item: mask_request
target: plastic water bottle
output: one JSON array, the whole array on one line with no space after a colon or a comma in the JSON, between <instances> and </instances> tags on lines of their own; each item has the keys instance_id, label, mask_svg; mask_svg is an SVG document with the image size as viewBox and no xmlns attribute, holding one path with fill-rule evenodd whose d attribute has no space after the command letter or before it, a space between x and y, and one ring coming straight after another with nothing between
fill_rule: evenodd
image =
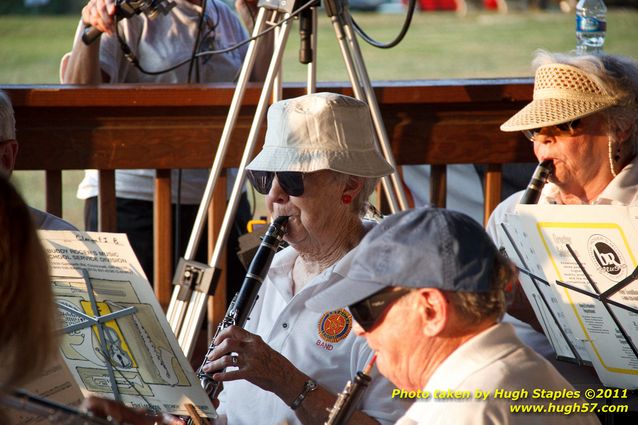
<instances>
[{"instance_id":1,"label":"plastic water bottle","mask_svg":"<svg viewBox=\"0 0 638 425\"><path fill-rule=\"evenodd\" d=\"M606 17L607 7L602 0L579 0L576 7L576 35L577 41L576 52L579 54L595 54L601 52L605 40L606 30Z\"/></svg>"}]
</instances>

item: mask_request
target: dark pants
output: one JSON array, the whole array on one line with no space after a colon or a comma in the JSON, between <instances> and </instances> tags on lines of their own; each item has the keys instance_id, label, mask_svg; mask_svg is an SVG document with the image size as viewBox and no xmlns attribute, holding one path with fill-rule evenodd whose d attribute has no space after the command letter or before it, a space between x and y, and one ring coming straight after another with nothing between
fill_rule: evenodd
<instances>
[{"instance_id":1,"label":"dark pants","mask_svg":"<svg viewBox=\"0 0 638 425\"><path fill-rule=\"evenodd\" d=\"M153 283L153 202L122 198L116 198L117 206L117 232L127 234L130 244L150 282ZM228 294L229 301L240 288L246 272L236 253L239 248L238 237L245 232L247 222L251 219L250 205L244 193L240 201L234 224L231 229L227 243L227 266L226 270ZM180 205L179 242L177 238L173 255L173 264L176 264L178 259L184 255L193 227L199 205ZM86 199L84 215L86 231L97 231L97 197ZM207 245L203 237L198 247L194 260L207 264L210 259L207 254ZM176 214L173 213L173 230L176 225ZM203 236L208 233L204 229Z\"/></svg>"}]
</instances>

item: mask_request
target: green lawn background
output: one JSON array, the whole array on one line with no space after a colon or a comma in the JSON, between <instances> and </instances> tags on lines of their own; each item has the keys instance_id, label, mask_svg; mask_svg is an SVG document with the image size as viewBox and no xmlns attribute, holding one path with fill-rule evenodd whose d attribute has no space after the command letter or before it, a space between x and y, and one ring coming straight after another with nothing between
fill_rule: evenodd
<instances>
[{"instance_id":1,"label":"green lawn background","mask_svg":"<svg viewBox=\"0 0 638 425\"><path fill-rule=\"evenodd\" d=\"M376 49L361 41L362 52L371 80L439 79L531 76L530 63L534 51L540 48L552 51L569 51L575 47L574 14L556 11L533 11L504 14L474 11L463 17L451 12L416 13L406 39L398 46L391 49ZM72 40L79 18L72 16L0 16L0 84L54 84L58 82L58 66L60 57L71 48ZM608 14L608 32L605 47L606 52L628 55L638 59L638 10L611 9ZM324 12L320 11L318 29L318 81L346 81L347 77L332 25ZM374 38L384 41L394 38L400 28L403 18L402 14L356 13L352 14L360 26ZM82 203L75 198L75 190L82 175L80 171L63 172L64 192L64 217L82 228ZM14 179L31 205L43 208L44 202L43 192L44 180L42 172L18 172ZM284 81L304 81L307 72L297 61L299 39L296 24L291 32L284 59Z\"/></svg>"}]
</instances>

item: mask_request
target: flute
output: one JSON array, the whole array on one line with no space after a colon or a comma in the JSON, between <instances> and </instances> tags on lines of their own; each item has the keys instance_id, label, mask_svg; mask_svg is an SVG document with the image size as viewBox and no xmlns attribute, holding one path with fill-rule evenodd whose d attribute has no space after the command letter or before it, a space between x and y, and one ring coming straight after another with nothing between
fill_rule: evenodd
<instances>
[{"instance_id":1,"label":"flute","mask_svg":"<svg viewBox=\"0 0 638 425\"><path fill-rule=\"evenodd\" d=\"M337 400L334 405L329 411L329 416L324 425L345 425L356 410L365 390L371 381L369 374L376 360L376 353L372 358L364 370L358 372L353 380L347 382L342 392L338 394Z\"/></svg>"},{"instance_id":2,"label":"flute","mask_svg":"<svg viewBox=\"0 0 638 425\"><path fill-rule=\"evenodd\" d=\"M79 410L35 395L19 389L15 389L4 392L0 387L0 404L10 408L32 414L44 418L49 422L55 424L62 423L66 425L125 425L127 424L111 419L101 418Z\"/></svg>"},{"instance_id":3,"label":"flute","mask_svg":"<svg viewBox=\"0 0 638 425\"><path fill-rule=\"evenodd\" d=\"M216 399L221 389L220 383L214 380L211 373L204 372L203 368L207 363L208 356L215 348L214 341L222 330L233 325L243 327L257 300L260 287L267 274L274 256L282 242L289 216L278 216L269 227L253 259L250 264L246 275L240 289L233 299L223 319L218 326L215 334L208 348L202 364L196 372L202 386L211 399Z\"/></svg>"},{"instance_id":4,"label":"flute","mask_svg":"<svg viewBox=\"0 0 638 425\"><path fill-rule=\"evenodd\" d=\"M554 169L552 160L545 160L538 164L538 165L534 172L530 181L523 195L520 200L519 204L537 204L541 194L542 189L547 182L549 177Z\"/></svg>"}]
</instances>

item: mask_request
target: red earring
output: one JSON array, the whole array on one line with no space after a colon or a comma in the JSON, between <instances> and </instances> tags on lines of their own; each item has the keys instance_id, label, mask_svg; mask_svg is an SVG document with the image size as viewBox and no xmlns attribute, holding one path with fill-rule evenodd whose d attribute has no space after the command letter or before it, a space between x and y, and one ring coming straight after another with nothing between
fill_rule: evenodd
<instances>
[{"instance_id":1,"label":"red earring","mask_svg":"<svg viewBox=\"0 0 638 425\"><path fill-rule=\"evenodd\" d=\"M348 205L346 204L350 204L352 201L352 196L348 194L344 194L342 197L342 203Z\"/></svg>"}]
</instances>

